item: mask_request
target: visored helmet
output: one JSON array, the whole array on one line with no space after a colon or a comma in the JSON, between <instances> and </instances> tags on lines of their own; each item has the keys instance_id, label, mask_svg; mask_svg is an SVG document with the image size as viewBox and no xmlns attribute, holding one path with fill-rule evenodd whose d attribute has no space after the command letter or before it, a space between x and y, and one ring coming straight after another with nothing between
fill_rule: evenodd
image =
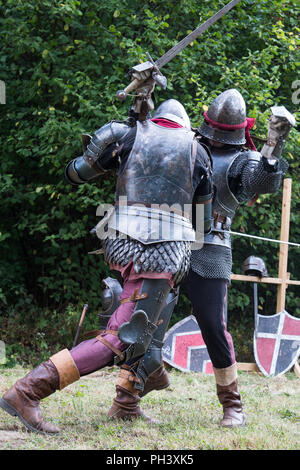
<instances>
[{"instance_id":1,"label":"visored helmet","mask_svg":"<svg viewBox=\"0 0 300 470\"><path fill-rule=\"evenodd\" d=\"M174 99L170 99L165 101L158 107L153 116L154 119L161 118L168 119L177 123L188 129L192 129L191 128L190 120L183 105L178 101Z\"/></svg>"},{"instance_id":2,"label":"visored helmet","mask_svg":"<svg viewBox=\"0 0 300 470\"><path fill-rule=\"evenodd\" d=\"M246 104L241 94L235 89L230 89L223 92L216 98L214 100L205 114L205 120L198 130L201 135L209 139L226 144L238 145L242 145L246 143L245 131L246 123Z\"/></svg>"},{"instance_id":3,"label":"visored helmet","mask_svg":"<svg viewBox=\"0 0 300 470\"><path fill-rule=\"evenodd\" d=\"M249 256L243 263L242 268L244 274L248 275L252 275L260 277L268 277L268 272L266 266L264 262L261 258L253 256Z\"/></svg>"}]
</instances>

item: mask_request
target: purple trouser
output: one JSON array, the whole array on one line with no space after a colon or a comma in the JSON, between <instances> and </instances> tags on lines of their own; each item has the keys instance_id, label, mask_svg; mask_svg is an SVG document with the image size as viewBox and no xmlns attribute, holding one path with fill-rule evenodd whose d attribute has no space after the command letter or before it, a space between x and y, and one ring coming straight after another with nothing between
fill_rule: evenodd
<instances>
[{"instance_id":1,"label":"purple trouser","mask_svg":"<svg viewBox=\"0 0 300 470\"><path fill-rule=\"evenodd\" d=\"M116 354L108 347L97 339L95 338L82 342L73 348L70 352L81 376L89 374L110 364ZM121 304L111 317L107 326L107 330L117 330L125 322L129 321L133 313L135 306L135 302L126 302L128 303ZM120 299L128 298L136 289L140 292L143 280L142 278L138 279L135 279L125 282L122 294ZM122 343L116 335L106 333L101 336L115 348L122 351L129 346L123 343Z\"/></svg>"},{"instance_id":2,"label":"purple trouser","mask_svg":"<svg viewBox=\"0 0 300 470\"><path fill-rule=\"evenodd\" d=\"M95 338L84 341L79 344L70 351L72 357L76 365L81 376L89 374L106 366L110 365L116 354L113 350ZM167 280L172 288L173 284L172 279L172 273L164 273L152 272L140 274L135 273L132 262L125 267L121 268L111 265L111 269L119 270L124 280L123 291L120 300L129 298L136 290L140 294L143 281L146 278L159 279L163 278ZM113 330L117 331L123 323L129 321L134 311L135 306L135 302L127 302L120 305L111 317L107 325L107 330ZM129 346L123 343L116 335L106 333L100 336L117 350L121 351L125 349Z\"/></svg>"}]
</instances>

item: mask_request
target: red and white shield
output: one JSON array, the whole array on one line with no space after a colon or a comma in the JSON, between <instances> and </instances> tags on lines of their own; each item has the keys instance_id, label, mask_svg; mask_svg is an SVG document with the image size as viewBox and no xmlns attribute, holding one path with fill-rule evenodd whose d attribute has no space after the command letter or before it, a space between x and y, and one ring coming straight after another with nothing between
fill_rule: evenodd
<instances>
[{"instance_id":1,"label":"red and white shield","mask_svg":"<svg viewBox=\"0 0 300 470\"><path fill-rule=\"evenodd\" d=\"M254 352L256 363L263 374L267 376L274 376L281 375L288 371L296 362L300 353L300 319L292 316L284 310L272 316L265 316L257 314L256 321L256 326L254 334Z\"/></svg>"},{"instance_id":2,"label":"red and white shield","mask_svg":"<svg viewBox=\"0 0 300 470\"><path fill-rule=\"evenodd\" d=\"M186 372L200 372L211 375L213 374L213 367L209 355L196 319L193 315L191 315L177 323L166 333L164 341L163 354L163 361L180 370Z\"/></svg>"}]
</instances>

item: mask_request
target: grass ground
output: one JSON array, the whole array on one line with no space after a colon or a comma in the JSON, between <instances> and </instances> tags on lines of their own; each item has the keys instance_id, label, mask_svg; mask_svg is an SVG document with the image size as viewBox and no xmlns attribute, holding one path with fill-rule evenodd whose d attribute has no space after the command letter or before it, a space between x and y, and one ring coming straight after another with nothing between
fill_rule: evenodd
<instances>
[{"instance_id":1,"label":"grass ground","mask_svg":"<svg viewBox=\"0 0 300 470\"><path fill-rule=\"evenodd\" d=\"M165 390L152 392L141 400L143 410L150 416L159 420L160 424L150 424L140 418L135 423L110 421L106 416L114 395L118 370L113 367L86 377L42 401L43 415L61 428L61 434L52 436L42 435L27 432L19 420L0 410L0 449L23 450L145 450L296 450L300 449L300 380L292 371L280 377L268 378L256 373L239 372L239 384L248 424L244 428L226 429L219 427L222 411L216 396L214 377L197 373L184 374L172 368L169 372L171 386ZM19 378L25 375L26 370L18 368L0 370L0 396Z\"/></svg>"}]
</instances>

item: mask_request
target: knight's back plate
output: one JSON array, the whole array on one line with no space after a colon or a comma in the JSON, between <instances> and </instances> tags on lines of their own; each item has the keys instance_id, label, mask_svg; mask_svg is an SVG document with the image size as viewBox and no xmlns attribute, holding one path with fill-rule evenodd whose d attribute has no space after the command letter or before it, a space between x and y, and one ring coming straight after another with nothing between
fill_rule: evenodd
<instances>
[{"instance_id":1,"label":"knight's back plate","mask_svg":"<svg viewBox=\"0 0 300 470\"><path fill-rule=\"evenodd\" d=\"M194 133L184 128L168 128L160 126L150 121L143 123L137 123L137 132L134 144L125 167L117 179L116 200L121 196L126 196L129 203L156 204L167 204L171 206L178 203L183 209L184 204L191 204L193 193L192 179L194 164L192 157L192 148Z\"/></svg>"}]
</instances>

